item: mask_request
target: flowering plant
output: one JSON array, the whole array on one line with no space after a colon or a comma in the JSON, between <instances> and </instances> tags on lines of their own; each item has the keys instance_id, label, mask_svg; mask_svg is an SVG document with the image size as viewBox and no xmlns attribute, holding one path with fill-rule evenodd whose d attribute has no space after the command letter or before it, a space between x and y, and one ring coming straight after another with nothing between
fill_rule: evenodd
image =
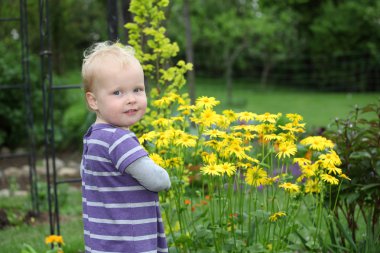
<instances>
[{"instance_id":1,"label":"flowering plant","mask_svg":"<svg viewBox=\"0 0 380 253\"><path fill-rule=\"evenodd\" d=\"M172 180L172 190L161 195L164 211L172 245L184 252L202 248L219 252L223 249L240 250L244 248L261 248L276 251L288 249L290 239L296 236L303 228L297 219L303 208L307 208L311 224L315 229L311 232L308 248L318 247L318 238L322 228L323 202L326 192L348 178L339 167L341 161L335 151L333 142L321 136L304 136L305 130L301 114L257 114L249 112L237 112L226 110L219 114L213 108L221 102L212 97L199 97L194 105L189 105L176 94L171 93L153 102L158 112L164 110L170 113L151 122L152 131L144 134L139 139L150 153L153 160L163 167L167 168ZM308 203L306 207L302 207L301 203ZM195 164L200 170L192 169Z\"/></svg>"},{"instance_id":2,"label":"flowering plant","mask_svg":"<svg viewBox=\"0 0 380 253\"><path fill-rule=\"evenodd\" d=\"M45 238L45 242L48 246L49 244L51 248L46 251L46 253L64 253L63 248L62 250L62 245L64 245L63 237L59 235L50 235ZM36 251L34 248L27 244L24 244L22 249L21 252L22 253L36 253Z\"/></svg>"}]
</instances>

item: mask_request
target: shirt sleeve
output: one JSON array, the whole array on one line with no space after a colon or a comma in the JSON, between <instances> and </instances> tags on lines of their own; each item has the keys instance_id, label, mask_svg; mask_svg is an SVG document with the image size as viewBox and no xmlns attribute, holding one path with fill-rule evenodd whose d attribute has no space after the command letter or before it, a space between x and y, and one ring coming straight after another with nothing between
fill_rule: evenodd
<instances>
[{"instance_id":1,"label":"shirt sleeve","mask_svg":"<svg viewBox=\"0 0 380 253\"><path fill-rule=\"evenodd\" d=\"M133 177L143 186L147 189L151 191L158 192L164 190L170 189L171 183L170 178L166 170L156 164L155 164L153 160L146 156L136 160L132 163L126 168L125 172L130 174Z\"/></svg>"},{"instance_id":2,"label":"shirt sleeve","mask_svg":"<svg viewBox=\"0 0 380 253\"><path fill-rule=\"evenodd\" d=\"M134 133L126 130L118 129L113 135L108 151L110 156L111 161L119 172L123 173L125 169L132 163L138 159L142 157L149 155L145 150L140 144Z\"/></svg>"}]
</instances>

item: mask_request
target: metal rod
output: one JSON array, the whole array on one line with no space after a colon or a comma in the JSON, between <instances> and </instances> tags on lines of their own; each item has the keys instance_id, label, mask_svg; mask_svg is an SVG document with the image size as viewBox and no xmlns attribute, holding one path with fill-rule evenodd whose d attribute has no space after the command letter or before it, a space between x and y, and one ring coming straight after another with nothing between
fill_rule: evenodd
<instances>
[{"instance_id":1,"label":"metal rod","mask_svg":"<svg viewBox=\"0 0 380 253\"><path fill-rule=\"evenodd\" d=\"M22 89L24 88L24 84L0 84L0 90L5 89Z\"/></svg>"},{"instance_id":2,"label":"metal rod","mask_svg":"<svg viewBox=\"0 0 380 253\"><path fill-rule=\"evenodd\" d=\"M36 162L34 128L34 119L32 110L31 91L30 73L29 64L29 55L28 32L28 24L27 7L26 0L20 0L20 14L21 20L20 24L21 36L21 46L22 58L21 60L23 76L24 88L24 93L26 113L26 117L28 138L28 146L29 152L28 154L29 172L30 192L33 212L39 214L38 192L37 181Z\"/></svg>"},{"instance_id":3,"label":"metal rod","mask_svg":"<svg viewBox=\"0 0 380 253\"><path fill-rule=\"evenodd\" d=\"M14 158L27 157L31 154L29 153L18 153L14 154L0 154L0 159L10 159Z\"/></svg>"},{"instance_id":4,"label":"metal rod","mask_svg":"<svg viewBox=\"0 0 380 253\"><path fill-rule=\"evenodd\" d=\"M49 40L49 29L47 4L47 0L40 0L39 3L40 25L39 29L40 33L40 54L41 74L43 105L44 131L45 132L44 137L45 155L46 169L47 177L46 175L47 186L48 206L49 214L50 234L55 234L55 228L53 219L52 200L51 182L50 173L50 159L51 137L49 125L48 126L49 121L48 117L49 117L47 101L47 91L46 82L50 80L51 73L49 73L50 68L49 67L50 58L51 54L47 54L47 48L50 44L46 45Z\"/></svg>"},{"instance_id":5,"label":"metal rod","mask_svg":"<svg viewBox=\"0 0 380 253\"><path fill-rule=\"evenodd\" d=\"M78 89L82 88L82 85L75 84L73 85L56 85L52 86L52 89L55 90L73 89Z\"/></svg>"},{"instance_id":6,"label":"metal rod","mask_svg":"<svg viewBox=\"0 0 380 253\"><path fill-rule=\"evenodd\" d=\"M0 22L17 21L20 21L20 18L15 17L11 17L9 18L0 18Z\"/></svg>"},{"instance_id":7,"label":"metal rod","mask_svg":"<svg viewBox=\"0 0 380 253\"><path fill-rule=\"evenodd\" d=\"M69 179L56 181L57 184L72 183L76 183L81 182L81 178L77 178L73 179Z\"/></svg>"}]
</instances>

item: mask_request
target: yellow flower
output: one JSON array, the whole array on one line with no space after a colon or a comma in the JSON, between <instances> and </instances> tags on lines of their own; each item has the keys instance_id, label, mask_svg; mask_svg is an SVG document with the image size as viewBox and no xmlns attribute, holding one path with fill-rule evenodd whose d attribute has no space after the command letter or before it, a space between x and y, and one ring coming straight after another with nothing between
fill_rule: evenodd
<instances>
[{"instance_id":1,"label":"yellow flower","mask_svg":"<svg viewBox=\"0 0 380 253\"><path fill-rule=\"evenodd\" d=\"M282 188L287 191L291 193L298 193L300 190L298 185L287 182L288 183L284 183L278 186L281 188Z\"/></svg>"},{"instance_id":2,"label":"yellow flower","mask_svg":"<svg viewBox=\"0 0 380 253\"><path fill-rule=\"evenodd\" d=\"M228 118L231 122L236 120L238 117L236 113L232 110L225 110L221 113L224 115Z\"/></svg>"},{"instance_id":3,"label":"yellow flower","mask_svg":"<svg viewBox=\"0 0 380 253\"><path fill-rule=\"evenodd\" d=\"M298 125L291 123L289 123L284 126L280 126L278 127L285 131L293 132L297 133L301 133L305 132L304 128L303 130L304 124L298 124Z\"/></svg>"},{"instance_id":4,"label":"yellow flower","mask_svg":"<svg viewBox=\"0 0 380 253\"><path fill-rule=\"evenodd\" d=\"M342 174L342 170L341 169L334 166L334 165L330 165L332 166L325 168L328 170L329 174L339 175Z\"/></svg>"},{"instance_id":5,"label":"yellow flower","mask_svg":"<svg viewBox=\"0 0 380 253\"><path fill-rule=\"evenodd\" d=\"M276 131L276 126L273 124L259 124L261 125L257 125L255 131L256 129L257 133L265 134L272 133L275 131Z\"/></svg>"},{"instance_id":6,"label":"yellow flower","mask_svg":"<svg viewBox=\"0 0 380 253\"><path fill-rule=\"evenodd\" d=\"M238 168L242 168L246 169L251 167L252 166L251 163L249 163L237 162L236 164Z\"/></svg>"},{"instance_id":7,"label":"yellow flower","mask_svg":"<svg viewBox=\"0 0 380 253\"><path fill-rule=\"evenodd\" d=\"M339 183L339 180L336 178L328 174L322 174L321 177L322 180L329 183L329 184L336 185Z\"/></svg>"},{"instance_id":8,"label":"yellow flower","mask_svg":"<svg viewBox=\"0 0 380 253\"><path fill-rule=\"evenodd\" d=\"M302 116L298 114L293 114L289 113L285 115L287 116L286 117L292 121L294 122L298 122L303 120L303 117Z\"/></svg>"},{"instance_id":9,"label":"yellow flower","mask_svg":"<svg viewBox=\"0 0 380 253\"><path fill-rule=\"evenodd\" d=\"M256 186L265 185L267 182L267 172L263 169L258 166L254 166L254 167L248 169L245 175L245 182L250 185Z\"/></svg>"},{"instance_id":10,"label":"yellow flower","mask_svg":"<svg viewBox=\"0 0 380 253\"><path fill-rule=\"evenodd\" d=\"M172 99L168 97L163 97L160 99L158 99L153 102L153 105L159 108L165 108L169 106L172 102Z\"/></svg>"},{"instance_id":11,"label":"yellow flower","mask_svg":"<svg viewBox=\"0 0 380 253\"><path fill-rule=\"evenodd\" d=\"M244 148L239 145L235 143L236 144L232 144L226 147L224 151L229 155L233 155L239 159L240 159L244 158L245 154L245 152Z\"/></svg>"},{"instance_id":12,"label":"yellow flower","mask_svg":"<svg viewBox=\"0 0 380 253\"><path fill-rule=\"evenodd\" d=\"M216 121L216 125L222 129L226 129L230 126L231 122L231 120L229 120L226 116L222 115L216 115L218 116Z\"/></svg>"},{"instance_id":13,"label":"yellow flower","mask_svg":"<svg viewBox=\"0 0 380 253\"><path fill-rule=\"evenodd\" d=\"M217 160L217 157L215 153L210 153L204 152L201 154L202 160L206 163L211 164L215 164Z\"/></svg>"},{"instance_id":14,"label":"yellow flower","mask_svg":"<svg viewBox=\"0 0 380 253\"><path fill-rule=\"evenodd\" d=\"M307 165L311 164L311 161L309 159L305 158L294 158L293 161L294 165L295 163L299 163L297 164L301 166L303 165Z\"/></svg>"},{"instance_id":15,"label":"yellow flower","mask_svg":"<svg viewBox=\"0 0 380 253\"><path fill-rule=\"evenodd\" d=\"M243 136L242 136L244 139L249 141L253 139L258 135L254 134L250 133L252 132L244 132Z\"/></svg>"},{"instance_id":16,"label":"yellow flower","mask_svg":"<svg viewBox=\"0 0 380 253\"><path fill-rule=\"evenodd\" d=\"M206 109L201 113L200 118L198 124L200 124L206 127L208 127L214 124L215 124L218 119L216 112L211 109Z\"/></svg>"},{"instance_id":17,"label":"yellow flower","mask_svg":"<svg viewBox=\"0 0 380 253\"><path fill-rule=\"evenodd\" d=\"M341 165L341 161L339 157L335 151L334 150L330 150L327 154L323 154L319 156L319 159L322 161L323 167L327 168L333 166L333 167Z\"/></svg>"},{"instance_id":18,"label":"yellow flower","mask_svg":"<svg viewBox=\"0 0 380 253\"><path fill-rule=\"evenodd\" d=\"M270 216L269 219L271 222L274 222L278 220L278 218L286 216L286 213L282 211L278 211L280 212L277 212Z\"/></svg>"},{"instance_id":19,"label":"yellow flower","mask_svg":"<svg viewBox=\"0 0 380 253\"><path fill-rule=\"evenodd\" d=\"M321 191L321 187L320 186L319 181L311 179L308 179L305 184L305 193L319 193Z\"/></svg>"},{"instance_id":20,"label":"yellow flower","mask_svg":"<svg viewBox=\"0 0 380 253\"><path fill-rule=\"evenodd\" d=\"M171 92L167 95L170 100L174 102L175 101L182 102L183 100L180 95L176 94L178 93Z\"/></svg>"},{"instance_id":21,"label":"yellow flower","mask_svg":"<svg viewBox=\"0 0 380 253\"><path fill-rule=\"evenodd\" d=\"M181 114L185 116L190 115L191 113L195 108L195 106L191 105L182 105L178 107L178 111L179 111L183 112Z\"/></svg>"},{"instance_id":22,"label":"yellow flower","mask_svg":"<svg viewBox=\"0 0 380 253\"><path fill-rule=\"evenodd\" d=\"M56 243L60 244L64 244L63 237L58 235L50 235L45 238L45 243L48 244Z\"/></svg>"},{"instance_id":23,"label":"yellow flower","mask_svg":"<svg viewBox=\"0 0 380 253\"><path fill-rule=\"evenodd\" d=\"M222 171L219 165L214 164L210 164L208 165L207 165L201 168L201 171L203 174L215 176L220 176L222 172Z\"/></svg>"},{"instance_id":24,"label":"yellow flower","mask_svg":"<svg viewBox=\"0 0 380 253\"><path fill-rule=\"evenodd\" d=\"M326 139L325 137L319 136L309 136L299 142L303 145L308 146L309 146L310 149L314 150L321 151L327 148L331 148L330 149L334 147L334 143L330 140Z\"/></svg>"},{"instance_id":25,"label":"yellow flower","mask_svg":"<svg viewBox=\"0 0 380 253\"><path fill-rule=\"evenodd\" d=\"M263 135L263 139L266 141L279 140L283 139L279 136L275 134L271 133L272 134L265 134Z\"/></svg>"},{"instance_id":26,"label":"yellow flower","mask_svg":"<svg viewBox=\"0 0 380 253\"><path fill-rule=\"evenodd\" d=\"M167 148L169 145L169 139L167 135L167 134L164 133L160 135L159 136L157 139L156 144L158 148Z\"/></svg>"},{"instance_id":27,"label":"yellow flower","mask_svg":"<svg viewBox=\"0 0 380 253\"><path fill-rule=\"evenodd\" d=\"M221 143L216 140L210 140L205 142L204 141L205 146L207 146L215 149L218 150L218 148L220 144Z\"/></svg>"},{"instance_id":28,"label":"yellow flower","mask_svg":"<svg viewBox=\"0 0 380 253\"><path fill-rule=\"evenodd\" d=\"M156 164L160 166L164 166L164 160L161 156L156 153L152 153L150 154L149 155L149 156Z\"/></svg>"},{"instance_id":29,"label":"yellow flower","mask_svg":"<svg viewBox=\"0 0 380 253\"><path fill-rule=\"evenodd\" d=\"M294 133L292 132L283 132L278 134L281 139L278 139L284 142L294 142L296 139L296 137Z\"/></svg>"},{"instance_id":30,"label":"yellow flower","mask_svg":"<svg viewBox=\"0 0 380 253\"><path fill-rule=\"evenodd\" d=\"M156 127L160 127L164 128L168 127L172 125L173 121L172 119L161 118L154 120L152 123L153 126Z\"/></svg>"},{"instance_id":31,"label":"yellow flower","mask_svg":"<svg viewBox=\"0 0 380 253\"><path fill-rule=\"evenodd\" d=\"M345 174L343 173L339 175L340 177L347 180L352 180Z\"/></svg>"},{"instance_id":32,"label":"yellow flower","mask_svg":"<svg viewBox=\"0 0 380 253\"><path fill-rule=\"evenodd\" d=\"M312 164L300 165L302 174L307 177L311 177L315 175L317 170L319 166L318 167L318 163L316 163Z\"/></svg>"},{"instance_id":33,"label":"yellow flower","mask_svg":"<svg viewBox=\"0 0 380 253\"><path fill-rule=\"evenodd\" d=\"M280 176L277 176L273 177L268 177L267 180L266 184L269 185L271 185L277 181L278 181L279 177Z\"/></svg>"},{"instance_id":34,"label":"yellow flower","mask_svg":"<svg viewBox=\"0 0 380 253\"><path fill-rule=\"evenodd\" d=\"M249 112L239 112L241 113L237 113L237 115L239 119L239 120L248 122L249 121L254 120L256 115L256 114Z\"/></svg>"},{"instance_id":35,"label":"yellow flower","mask_svg":"<svg viewBox=\"0 0 380 253\"><path fill-rule=\"evenodd\" d=\"M179 137L174 140L174 144L178 146L187 147L195 147L196 143L196 141L197 137L189 134L184 133L179 136Z\"/></svg>"},{"instance_id":36,"label":"yellow flower","mask_svg":"<svg viewBox=\"0 0 380 253\"><path fill-rule=\"evenodd\" d=\"M291 142L281 142L278 147L278 151L279 150L276 156L280 158L280 159L283 158L289 157L295 155L296 151L297 153L297 148L295 144Z\"/></svg>"},{"instance_id":37,"label":"yellow flower","mask_svg":"<svg viewBox=\"0 0 380 253\"><path fill-rule=\"evenodd\" d=\"M184 122L185 121L184 117L180 116L176 116L178 117L173 117L171 118L173 122L177 122L176 121L180 122Z\"/></svg>"},{"instance_id":38,"label":"yellow flower","mask_svg":"<svg viewBox=\"0 0 380 253\"><path fill-rule=\"evenodd\" d=\"M195 106L199 108L199 107L203 107L207 109L211 108L219 104L221 102L217 100L213 97L209 97L203 96L196 99L196 101Z\"/></svg>"},{"instance_id":39,"label":"yellow flower","mask_svg":"<svg viewBox=\"0 0 380 253\"><path fill-rule=\"evenodd\" d=\"M146 141L151 141L158 136L157 132L153 131L152 131L150 132L149 132L145 134L144 134L139 138L139 142L142 143L144 143Z\"/></svg>"},{"instance_id":40,"label":"yellow flower","mask_svg":"<svg viewBox=\"0 0 380 253\"><path fill-rule=\"evenodd\" d=\"M222 172L227 174L227 176L232 176L236 171L236 167L232 164L227 162L220 165L220 167Z\"/></svg>"},{"instance_id":41,"label":"yellow flower","mask_svg":"<svg viewBox=\"0 0 380 253\"><path fill-rule=\"evenodd\" d=\"M177 168L182 166L183 164L182 158L180 157L172 157L174 158L170 158L164 161L164 167L167 168Z\"/></svg>"},{"instance_id":42,"label":"yellow flower","mask_svg":"<svg viewBox=\"0 0 380 253\"><path fill-rule=\"evenodd\" d=\"M257 121L263 122L276 123L277 119L283 115L281 113L275 114L271 114L267 112L265 113L260 115L256 115L256 120L259 120Z\"/></svg>"},{"instance_id":43,"label":"yellow flower","mask_svg":"<svg viewBox=\"0 0 380 253\"><path fill-rule=\"evenodd\" d=\"M206 131L205 130L204 135L207 135L211 137L211 138L215 138L223 136L225 133L226 132L215 129L211 129Z\"/></svg>"}]
</instances>

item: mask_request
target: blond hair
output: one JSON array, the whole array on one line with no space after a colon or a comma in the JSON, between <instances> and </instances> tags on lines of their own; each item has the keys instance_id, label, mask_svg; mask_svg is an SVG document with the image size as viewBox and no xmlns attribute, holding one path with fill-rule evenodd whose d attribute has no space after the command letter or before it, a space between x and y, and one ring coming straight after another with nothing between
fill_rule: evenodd
<instances>
[{"instance_id":1,"label":"blond hair","mask_svg":"<svg viewBox=\"0 0 380 253\"><path fill-rule=\"evenodd\" d=\"M84 57L82 67L82 76L84 92L88 92L92 90L93 81L96 76L97 71L102 65L102 60L108 57L112 57L112 60L115 60L115 62L119 62L121 66L125 66L129 63L131 58L135 58L134 55L134 49L130 46L125 46L117 42L107 41L99 42L94 44L90 47L84 51Z\"/></svg>"}]
</instances>

